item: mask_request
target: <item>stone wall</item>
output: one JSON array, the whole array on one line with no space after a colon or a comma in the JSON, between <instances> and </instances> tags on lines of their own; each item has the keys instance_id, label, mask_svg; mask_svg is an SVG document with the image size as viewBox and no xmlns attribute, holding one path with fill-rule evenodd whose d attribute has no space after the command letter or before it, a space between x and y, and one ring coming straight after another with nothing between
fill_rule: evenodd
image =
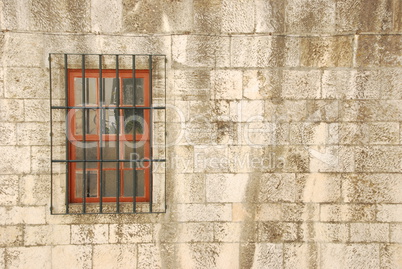
<instances>
[{"instance_id":1,"label":"stone wall","mask_svg":"<svg viewBox=\"0 0 402 269\"><path fill-rule=\"evenodd\" d=\"M1 0L0 62L0 268L362 268L402 268L402 2L397 0L93 0ZM168 105L177 108L168 110L168 140L167 201L168 209L166 214L50 216L50 147L48 54L57 53L158 53L167 55L167 81Z\"/></svg>"}]
</instances>

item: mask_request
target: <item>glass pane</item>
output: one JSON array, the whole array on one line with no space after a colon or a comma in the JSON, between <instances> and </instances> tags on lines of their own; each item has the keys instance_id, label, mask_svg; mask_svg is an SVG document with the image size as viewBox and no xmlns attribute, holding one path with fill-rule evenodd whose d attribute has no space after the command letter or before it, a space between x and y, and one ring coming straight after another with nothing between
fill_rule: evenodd
<instances>
[{"instance_id":1,"label":"glass pane","mask_svg":"<svg viewBox=\"0 0 402 269\"><path fill-rule=\"evenodd\" d=\"M89 104L96 105L97 103L97 95L96 78L86 78L85 81L85 89L86 87L85 100L87 105L91 105ZM74 93L74 97L75 101L74 104L75 106L79 105L83 105L83 98L82 93L83 95L82 88L82 78L74 78L74 89L75 89Z\"/></svg>"},{"instance_id":2,"label":"glass pane","mask_svg":"<svg viewBox=\"0 0 402 269\"><path fill-rule=\"evenodd\" d=\"M124 132L127 134L133 134L133 128L135 125L135 130L136 134L142 134L144 129L144 110L142 109L135 109L135 113L134 114L134 109L126 109L123 111L124 117Z\"/></svg>"},{"instance_id":3,"label":"glass pane","mask_svg":"<svg viewBox=\"0 0 402 269\"><path fill-rule=\"evenodd\" d=\"M105 97L104 104L107 105L117 105L118 90L116 78L105 78L103 79L104 93L104 99Z\"/></svg>"},{"instance_id":4,"label":"glass pane","mask_svg":"<svg viewBox=\"0 0 402 269\"><path fill-rule=\"evenodd\" d=\"M123 96L124 94L123 103L125 105L133 105L134 101L133 99L134 97L134 90L133 79L131 78L126 78L124 79L123 80ZM144 79L142 78L136 78L135 81L136 85L135 96L135 105L144 105Z\"/></svg>"},{"instance_id":5,"label":"glass pane","mask_svg":"<svg viewBox=\"0 0 402 269\"><path fill-rule=\"evenodd\" d=\"M102 180L102 193L103 197L116 197L117 191L117 174L116 170L104 170L102 174L103 179Z\"/></svg>"},{"instance_id":6,"label":"glass pane","mask_svg":"<svg viewBox=\"0 0 402 269\"><path fill-rule=\"evenodd\" d=\"M116 160L118 159L117 152L117 142L115 141L106 141L102 150L103 156L103 160ZM104 162L103 165L104 168L117 168L115 162Z\"/></svg>"},{"instance_id":7,"label":"glass pane","mask_svg":"<svg viewBox=\"0 0 402 269\"><path fill-rule=\"evenodd\" d=\"M85 144L86 146L86 153L85 151L86 156L85 160L97 160L97 151L98 143L96 142L88 142ZM75 148L76 160L84 160L84 142L78 141L77 140ZM93 168L97 168L98 163L96 162L87 162L86 164L86 168L88 169ZM83 162L77 162L77 168L79 169L83 169Z\"/></svg>"},{"instance_id":8,"label":"glass pane","mask_svg":"<svg viewBox=\"0 0 402 269\"><path fill-rule=\"evenodd\" d=\"M75 128L75 134L80 135L84 134L83 133L83 110L81 109L77 109L73 110L74 114Z\"/></svg>"},{"instance_id":9,"label":"glass pane","mask_svg":"<svg viewBox=\"0 0 402 269\"><path fill-rule=\"evenodd\" d=\"M124 196L128 197L133 196L133 192L134 188L133 183L133 171L135 170L125 170L124 173ZM144 196L145 191L144 190L144 170L136 170L136 182L137 182L135 187L136 191L136 196Z\"/></svg>"},{"instance_id":10,"label":"glass pane","mask_svg":"<svg viewBox=\"0 0 402 269\"><path fill-rule=\"evenodd\" d=\"M102 134L117 134L117 120L118 118L117 109L106 109L102 111L104 111L103 120Z\"/></svg>"},{"instance_id":11,"label":"glass pane","mask_svg":"<svg viewBox=\"0 0 402 269\"><path fill-rule=\"evenodd\" d=\"M97 197L98 190L97 185L98 187L97 172L98 171L87 171L86 174L86 178L87 182L86 183L86 187L85 196L88 197ZM75 188L76 192L75 194L77 198L83 197L82 191L83 187L83 171L76 171L76 184Z\"/></svg>"},{"instance_id":12,"label":"glass pane","mask_svg":"<svg viewBox=\"0 0 402 269\"><path fill-rule=\"evenodd\" d=\"M98 119L97 112L95 109L75 109L75 115L74 113L75 119L75 134L80 135L82 135L83 131L83 124L85 120L85 130L86 134L96 134L97 132L97 123ZM85 119L83 119L83 111L85 111Z\"/></svg>"},{"instance_id":13,"label":"glass pane","mask_svg":"<svg viewBox=\"0 0 402 269\"><path fill-rule=\"evenodd\" d=\"M124 144L124 159L127 160L136 160L143 159L144 157L144 146L142 142L138 143L126 141ZM124 163L124 166L127 168L134 168L134 165L136 164L130 163Z\"/></svg>"}]
</instances>

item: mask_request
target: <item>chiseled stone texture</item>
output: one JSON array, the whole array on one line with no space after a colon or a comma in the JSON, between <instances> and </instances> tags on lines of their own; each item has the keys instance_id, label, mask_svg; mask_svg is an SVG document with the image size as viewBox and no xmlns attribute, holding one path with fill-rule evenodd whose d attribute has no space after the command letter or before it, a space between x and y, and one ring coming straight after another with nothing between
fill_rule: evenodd
<instances>
[{"instance_id":1,"label":"chiseled stone texture","mask_svg":"<svg viewBox=\"0 0 402 269\"><path fill-rule=\"evenodd\" d=\"M43 246L39 247L32 247L26 248L22 247L14 248L8 248L6 253L7 257L6 260L7 268L23 268L48 269L52 268L51 256L52 250L50 246Z\"/></svg>"}]
</instances>

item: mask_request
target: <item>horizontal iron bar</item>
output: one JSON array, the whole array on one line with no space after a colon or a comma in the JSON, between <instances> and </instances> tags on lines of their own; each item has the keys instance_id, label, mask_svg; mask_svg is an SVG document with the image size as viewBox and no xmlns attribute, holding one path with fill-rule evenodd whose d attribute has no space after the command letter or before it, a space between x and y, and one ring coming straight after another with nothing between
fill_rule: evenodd
<instances>
[{"instance_id":1,"label":"horizontal iron bar","mask_svg":"<svg viewBox=\"0 0 402 269\"><path fill-rule=\"evenodd\" d=\"M118 106L110 107L111 106L105 107L100 107L96 106L92 107L88 106L82 107L84 106L52 106L51 109L90 109L165 109L167 108L163 106L153 107L120 107L122 106L116 107Z\"/></svg>"},{"instance_id":2,"label":"horizontal iron bar","mask_svg":"<svg viewBox=\"0 0 402 269\"><path fill-rule=\"evenodd\" d=\"M157 56L164 57L167 55L161 54L103 54L89 53L85 54L75 53L48 53L51 55L81 55L79 56L86 55L91 55L100 56L98 55L105 56L115 56L117 55L122 56L134 56L132 55L139 56Z\"/></svg>"},{"instance_id":3,"label":"horizontal iron bar","mask_svg":"<svg viewBox=\"0 0 402 269\"><path fill-rule=\"evenodd\" d=\"M52 162L57 163L71 162L75 163L88 162L166 162L166 159L141 159L139 160L52 160Z\"/></svg>"}]
</instances>

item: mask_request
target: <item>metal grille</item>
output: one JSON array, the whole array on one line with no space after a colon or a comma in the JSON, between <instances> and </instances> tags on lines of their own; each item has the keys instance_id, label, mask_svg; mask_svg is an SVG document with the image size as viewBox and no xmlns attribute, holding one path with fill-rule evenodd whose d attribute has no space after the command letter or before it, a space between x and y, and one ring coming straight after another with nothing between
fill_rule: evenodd
<instances>
[{"instance_id":1,"label":"metal grille","mask_svg":"<svg viewBox=\"0 0 402 269\"><path fill-rule=\"evenodd\" d=\"M166 55L104 54L49 54L50 86L51 160L51 214L105 214L166 213ZM143 118L144 125L148 128L142 132L148 132L149 153L148 157L132 159L122 158L121 131L126 126L120 126L126 113L133 115L148 115L148 122ZM104 137L108 137L105 131L106 113L112 109L116 118L116 159L104 158ZM82 144L82 159L72 158L72 135L75 125L73 126L70 114L77 111L81 112ZM115 197L105 197L106 180L104 166L112 163L116 164L116 193ZM122 178L122 168L129 164L132 169L132 202L123 201ZM97 159L90 158L87 145L89 144L90 114L95 110L94 124L98 126L96 134L98 138ZM73 87L70 75L70 70L81 70L80 82L81 96L82 104L78 105L70 102ZM112 95L116 102L113 106L105 104L105 81L106 73L110 74L112 69L114 73L117 91ZM144 180L147 202L137 201L138 185L137 171L143 163L147 164L149 176ZM133 88L131 105L122 105L121 86L123 72L127 76L131 75ZM139 72L144 73L145 69L147 86L144 92L148 97L143 106L138 106L136 98L137 92L137 77ZM81 168L82 180L82 196L76 201L72 202L73 192L77 185L72 186L73 170L78 164ZM87 76L89 71L96 74L96 94L89 87ZM137 129L134 121L131 133L133 139L133 153L137 157ZM90 94L99 96L96 105L90 104ZM99 173L90 172L93 165L97 166ZM91 181L91 175L96 175L95 180ZM98 190L93 192L90 188ZM158 149L156 154L154 148Z\"/></svg>"}]
</instances>

